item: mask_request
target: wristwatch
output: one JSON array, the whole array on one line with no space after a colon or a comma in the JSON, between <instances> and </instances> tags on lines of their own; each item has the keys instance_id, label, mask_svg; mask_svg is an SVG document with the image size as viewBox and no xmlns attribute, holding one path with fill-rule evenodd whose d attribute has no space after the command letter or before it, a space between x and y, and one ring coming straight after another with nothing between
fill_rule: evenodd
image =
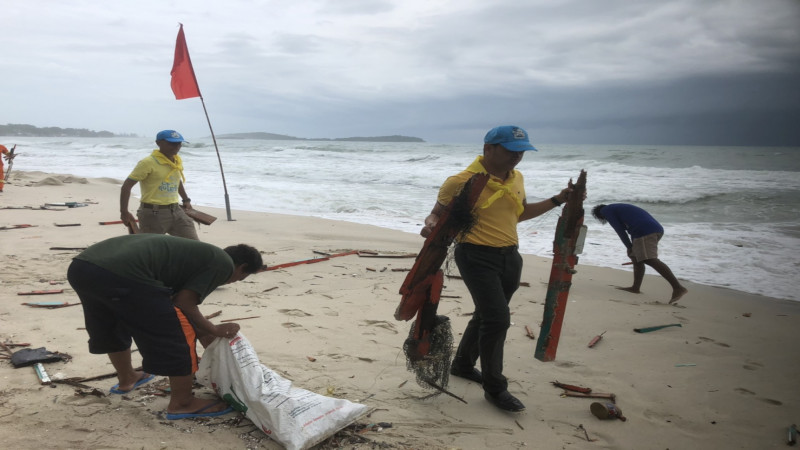
<instances>
[{"instance_id":1,"label":"wristwatch","mask_svg":"<svg viewBox=\"0 0 800 450\"><path fill-rule=\"evenodd\" d=\"M185 198L187 199L183 199L182 201L185 205L185 203L190 203L191 201L191 199L189 198Z\"/></svg>"},{"instance_id":2,"label":"wristwatch","mask_svg":"<svg viewBox=\"0 0 800 450\"><path fill-rule=\"evenodd\" d=\"M562 202L561 202L554 196L550 198L551 202L557 207L562 205L564 203Z\"/></svg>"}]
</instances>

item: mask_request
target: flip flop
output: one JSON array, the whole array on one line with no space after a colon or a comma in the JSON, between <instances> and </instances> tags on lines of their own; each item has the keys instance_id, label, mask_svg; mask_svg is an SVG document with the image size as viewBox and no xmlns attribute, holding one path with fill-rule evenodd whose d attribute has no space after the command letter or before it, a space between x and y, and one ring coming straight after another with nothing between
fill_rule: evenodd
<instances>
[{"instance_id":1,"label":"flip flop","mask_svg":"<svg viewBox=\"0 0 800 450\"><path fill-rule=\"evenodd\" d=\"M138 388L141 385L146 383L150 381L154 378L154 375L148 374L147 376L142 378L136 382L132 389L128 391L124 391L119 389L118 390L119 384L112 386L109 393L122 395L127 394Z\"/></svg>"},{"instance_id":2,"label":"flip flop","mask_svg":"<svg viewBox=\"0 0 800 450\"><path fill-rule=\"evenodd\" d=\"M212 407L225 402L217 401L199 409L191 413L167 413L165 417L169 420L175 420L191 418L208 417L212 417L224 415L230 413L235 410L230 406L224 410L212 412L202 412Z\"/></svg>"}]
</instances>

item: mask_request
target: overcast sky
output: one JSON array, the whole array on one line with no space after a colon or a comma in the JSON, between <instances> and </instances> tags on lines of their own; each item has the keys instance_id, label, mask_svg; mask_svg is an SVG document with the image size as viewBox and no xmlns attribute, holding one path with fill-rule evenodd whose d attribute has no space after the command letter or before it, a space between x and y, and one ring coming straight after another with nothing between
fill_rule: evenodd
<instances>
[{"instance_id":1,"label":"overcast sky","mask_svg":"<svg viewBox=\"0 0 800 450\"><path fill-rule=\"evenodd\" d=\"M0 124L17 123L153 135L162 128L177 129L189 139L210 135L200 98L176 101L169 85L178 23L183 23L191 59L215 134L262 131L302 137L332 137L400 135L417 136L430 142L479 143L488 129L504 123L526 127L535 143L753 145L800 145L800 0L414 0L189 0L85 1L64 0L4 1L0 14Z\"/></svg>"}]
</instances>

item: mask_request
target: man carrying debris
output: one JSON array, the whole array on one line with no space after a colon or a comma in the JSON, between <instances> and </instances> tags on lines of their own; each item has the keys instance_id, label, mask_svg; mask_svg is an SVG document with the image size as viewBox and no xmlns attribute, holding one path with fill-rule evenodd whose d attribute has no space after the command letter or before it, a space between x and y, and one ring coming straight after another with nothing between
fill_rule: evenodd
<instances>
[{"instance_id":1,"label":"man carrying debris","mask_svg":"<svg viewBox=\"0 0 800 450\"><path fill-rule=\"evenodd\" d=\"M206 344L215 337L234 338L240 327L237 323L214 324L205 318L198 308L207 295L221 285L242 280L262 267L262 257L255 248L242 244L221 249L210 244L188 239L156 234L136 234L116 237L94 244L75 257L68 270L67 277L82 303L89 340L89 352L95 354L107 354L117 372L119 383L110 390L116 394L127 394L157 375L168 376L172 393L166 415L169 420L196 417L205 417L225 414L233 411L223 401L195 398L192 392L193 375L198 369L196 346L197 339ZM134 370L131 360L131 340L135 342L142 356L142 371Z\"/></svg>"}]
</instances>

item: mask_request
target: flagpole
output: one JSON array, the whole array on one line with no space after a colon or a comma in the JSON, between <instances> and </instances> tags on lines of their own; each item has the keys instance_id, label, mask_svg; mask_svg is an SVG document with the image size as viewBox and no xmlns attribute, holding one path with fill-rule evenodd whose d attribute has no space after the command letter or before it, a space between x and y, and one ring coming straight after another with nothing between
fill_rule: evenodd
<instances>
[{"instance_id":1,"label":"flagpole","mask_svg":"<svg viewBox=\"0 0 800 450\"><path fill-rule=\"evenodd\" d=\"M179 23L180 27L176 42L175 57L171 74L172 78L171 85L177 100L196 97L200 98L208 124L218 159L223 185L227 216L227 221L233 221L231 214L230 203L222 162L215 135L210 120L205 103L199 88L186 43L183 31L183 25ZM186 79L190 74L191 80Z\"/></svg>"},{"instance_id":2,"label":"flagpole","mask_svg":"<svg viewBox=\"0 0 800 450\"><path fill-rule=\"evenodd\" d=\"M226 206L227 220L229 221L233 221L231 214L230 204L229 197L227 189L225 177L220 154L215 136L203 98L204 97L200 96L201 102L203 106L204 111L209 127L216 152L218 159L223 184L224 192L224 197Z\"/></svg>"}]
</instances>

